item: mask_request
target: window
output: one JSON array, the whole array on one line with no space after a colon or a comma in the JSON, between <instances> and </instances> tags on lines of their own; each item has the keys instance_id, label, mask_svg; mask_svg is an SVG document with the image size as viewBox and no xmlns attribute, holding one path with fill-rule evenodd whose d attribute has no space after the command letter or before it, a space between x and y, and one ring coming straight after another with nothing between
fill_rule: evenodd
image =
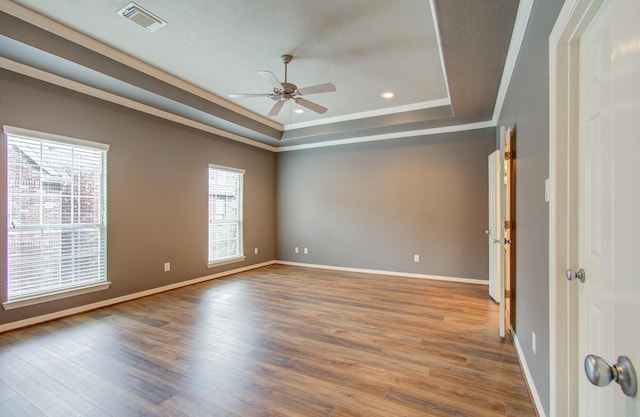
<instances>
[{"instance_id":1,"label":"window","mask_svg":"<svg viewBox=\"0 0 640 417\"><path fill-rule=\"evenodd\" d=\"M208 263L210 267L226 263L244 260L242 239L243 231L243 180L244 170L240 170L210 165L208 179L209 190L208 211Z\"/></svg>"},{"instance_id":2,"label":"window","mask_svg":"<svg viewBox=\"0 0 640 417\"><path fill-rule=\"evenodd\" d=\"M7 139L7 301L4 308L12 308L108 287L106 280L106 159L108 146L100 144L4 126Z\"/></svg>"}]
</instances>

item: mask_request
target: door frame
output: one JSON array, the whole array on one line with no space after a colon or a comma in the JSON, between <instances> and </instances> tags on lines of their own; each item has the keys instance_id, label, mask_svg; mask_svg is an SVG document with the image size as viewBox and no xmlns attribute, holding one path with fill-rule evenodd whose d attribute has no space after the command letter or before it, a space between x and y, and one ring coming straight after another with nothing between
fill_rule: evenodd
<instances>
[{"instance_id":1,"label":"door frame","mask_svg":"<svg viewBox=\"0 0 640 417\"><path fill-rule=\"evenodd\" d=\"M505 155L507 151L513 154L514 148L515 125L509 126L500 126L499 131L500 153L500 186L501 190L500 197L500 266L500 313L500 336L504 337L513 334L513 316L515 309L515 298L512 294L515 288L514 284L515 278L514 261L514 245L506 245L506 239L514 239L513 229L507 230L505 226L506 221L513 222L515 212L513 204L515 197L513 185L514 165L511 158L507 168L507 160ZM509 181L506 185L504 180ZM507 298L507 291L510 296Z\"/></svg>"},{"instance_id":2,"label":"door frame","mask_svg":"<svg viewBox=\"0 0 640 417\"><path fill-rule=\"evenodd\" d=\"M502 168L502 152L498 149L491 153L488 157L489 209L488 239L487 242L489 249L489 292L492 298L498 303L502 304L502 282L503 278L501 269L503 269L501 251L503 251L502 246L502 217L501 213L503 180L501 176ZM492 273L496 292L495 299L491 293ZM504 336L504 326L501 326L499 335ZM491 175L495 176L495 183L491 185ZM495 223L493 231L492 229L492 223ZM500 307L502 315L503 306ZM492 198L492 186L494 194ZM494 209L492 214L492 204ZM498 243L493 242L498 239Z\"/></svg>"},{"instance_id":3,"label":"door frame","mask_svg":"<svg viewBox=\"0 0 640 417\"><path fill-rule=\"evenodd\" d=\"M604 0L566 0L549 37L549 162L550 193L549 210L549 277L550 417L577 415L578 405L578 303L578 286L565 279L565 269L576 267L578 259L578 219L572 215L578 202L578 156L577 151L578 129L578 72L579 66L578 41Z\"/></svg>"}]
</instances>

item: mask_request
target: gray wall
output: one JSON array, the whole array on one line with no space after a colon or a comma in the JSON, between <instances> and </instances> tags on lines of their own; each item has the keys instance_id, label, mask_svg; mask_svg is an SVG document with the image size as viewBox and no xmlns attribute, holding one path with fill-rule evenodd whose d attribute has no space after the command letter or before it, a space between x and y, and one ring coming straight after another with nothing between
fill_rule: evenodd
<instances>
[{"instance_id":1,"label":"gray wall","mask_svg":"<svg viewBox=\"0 0 640 417\"><path fill-rule=\"evenodd\" d=\"M8 311L0 310L0 324L48 313L240 267L275 259L275 222L276 156L270 152L241 144L31 79L0 69L0 123L104 143L111 145L108 155L108 277L113 284L109 290ZM246 262L207 269L207 168L210 163L246 169L245 180L245 230L244 241ZM0 193L0 219L6 219L6 193ZM0 265L6 265L6 239L0 239ZM6 167L3 163L0 169L0 182L6 185ZM163 272L163 262L171 262L171 272ZM6 147L2 146L0 159L5 160ZM6 223L2 221L2 228L6 237ZM259 247L259 255L252 254L255 247ZM0 295L5 300L4 285ZM6 274L6 268L2 268L0 274Z\"/></svg>"},{"instance_id":2,"label":"gray wall","mask_svg":"<svg viewBox=\"0 0 640 417\"><path fill-rule=\"evenodd\" d=\"M544 199L544 182L548 175L549 89L548 38L564 1L535 1L526 34L500 118L500 125L516 125L515 158L515 178L516 286L515 290L516 304L516 333L523 349L528 366L547 415L549 410L549 364L548 227L548 206ZM532 349L532 331L536 334L536 355Z\"/></svg>"},{"instance_id":3,"label":"gray wall","mask_svg":"<svg viewBox=\"0 0 640 417\"><path fill-rule=\"evenodd\" d=\"M487 239L484 233L488 222L487 157L495 148L495 128L471 131L280 153L278 157L278 223L278 258L282 260L325 265L479 279L488 279L488 254ZM413 254L420 254L420 263L413 263ZM309 247L308 256L301 250ZM293 252L295 247L300 247L300 253Z\"/></svg>"}]
</instances>

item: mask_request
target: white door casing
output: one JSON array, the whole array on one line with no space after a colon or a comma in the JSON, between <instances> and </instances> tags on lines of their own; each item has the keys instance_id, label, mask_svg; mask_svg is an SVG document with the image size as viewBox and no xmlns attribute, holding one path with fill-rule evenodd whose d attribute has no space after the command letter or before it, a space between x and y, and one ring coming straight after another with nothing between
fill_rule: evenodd
<instances>
[{"instance_id":1,"label":"white door casing","mask_svg":"<svg viewBox=\"0 0 640 417\"><path fill-rule=\"evenodd\" d=\"M500 293L501 290L500 279L501 259L500 261L501 241L501 237L500 204L501 206L500 195L501 184L500 177L500 167L501 159L500 152L498 149L488 156L488 180L489 184L488 191L489 212L488 225L488 232L489 266L489 294L498 304L501 300Z\"/></svg>"},{"instance_id":2,"label":"white door casing","mask_svg":"<svg viewBox=\"0 0 640 417\"><path fill-rule=\"evenodd\" d=\"M578 360L592 353L609 359L615 359L613 298L614 282L612 259L612 176L613 164L610 139L612 130L611 87L612 82L611 65L611 25L610 4L605 2L596 14L580 39L579 50L579 98L578 165L578 206L575 214L578 218L578 260L574 269L583 268L588 276L584 283L575 282L578 287ZM614 390L594 387L585 377L578 379L579 391L579 416L590 417L606 416L614 403Z\"/></svg>"},{"instance_id":3,"label":"white door casing","mask_svg":"<svg viewBox=\"0 0 640 417\"><path fill-rule=\"evenodd\" d=\"M640 334L635 318L640 306L640 279L636 267L640 246L637 242L640 231L640 187L638 183L637 160L640 155L640 137L637 132L640 118L640 4L637 0L566 0L550 38L550 168L551 188L550 215L550 417L586 415L632 417L640 417L640 399L626 397L615 383L603 388L592 387L586 380L583 367L584 353L601 355L610 363L614 363L618 355L626 355L638 366L640 359ZM565 268L586 270L586 283L568 282L564 277Z\"/></svg>"}]
</instances>

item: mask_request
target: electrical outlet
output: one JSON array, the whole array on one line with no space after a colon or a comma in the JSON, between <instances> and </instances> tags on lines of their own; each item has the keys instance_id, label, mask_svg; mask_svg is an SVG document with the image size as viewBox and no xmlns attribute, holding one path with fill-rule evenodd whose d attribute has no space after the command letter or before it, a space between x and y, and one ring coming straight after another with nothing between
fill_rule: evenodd
<instances>
[{"instance_id":1,"label":"electrical outlet","mask_svg":"<svg viewBox=\"0 0 640 417\"><path fill-rule=\"evenodd\" d=\"M254 254L257 255L259 254L259 250L256 246L256 248L254 248Z\"/></svg>"},{"instance_id":2,"label":"electrical outlet","mask_svg":"<svg viewBox=\"0 0 640 417\"><path fill-rule=\"evenodd\" d=\"M297 247L296 246L294 250L296 254L299 253L299 248Z\"/></svg>"},{"instance_id":3,"label":"electrical outlet","mask_svg":"<svg viewBox=\"0 0 640 417\"><path fill-rule=\"evenodd\" d=\"M304 250L303 248L304 254L308 254L309 252L308 248L304 248Z\"/></svg>"},{"instance_id":4,"label":"electrical outlet","mask_svg":"<svg viewBox=\"0 0 640 417\"><path fill-rule=\"evenodd\" d=\"M536 336L534 331L532 331L532 339L531 337L532 345L532 350L535 355L536 353Z\"/></svg>"},{"instance_id":5,"label":"electrical outlet","mask_svg":"<svg viewBox=\"0 0 640 417\"><path fill-rule=\"evenodd\" d=\"M165 262L167 263L164 263L164 272L169 272L171 267L170 263L169 262Z\"/></svg>"},{"instance_id":6,"label":"electrical outlet","mask_svg":"<svg viewBox=\"0 0 640 417\"><path fill-rule=\"evenodd\" d=\"M418 254L414 254L414 261L415 263L419 263L420 261L420 256Z\"/></svg>"}]
</instances>

